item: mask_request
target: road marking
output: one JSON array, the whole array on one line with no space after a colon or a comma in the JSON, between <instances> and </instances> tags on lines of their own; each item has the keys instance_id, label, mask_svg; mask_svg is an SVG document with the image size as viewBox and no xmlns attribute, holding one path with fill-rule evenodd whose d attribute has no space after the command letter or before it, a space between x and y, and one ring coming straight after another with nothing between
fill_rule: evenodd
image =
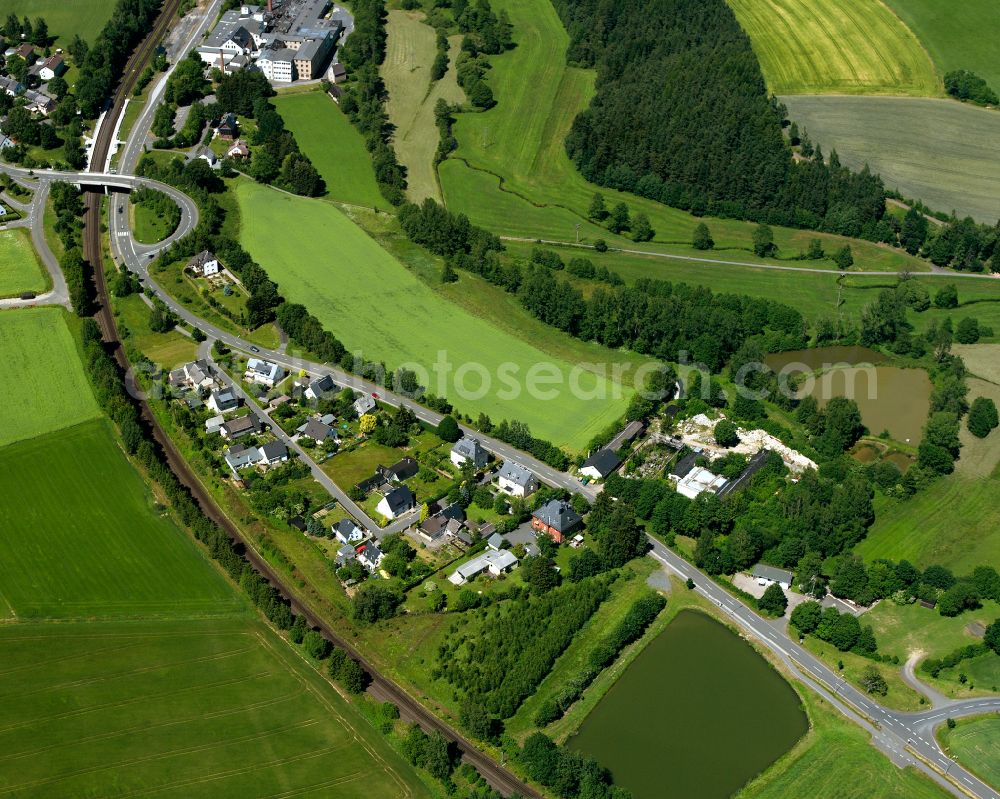
<instances>
[{"instance_id":1,"label":"road marking","mask_svg":"<svg viewBox=\"0 0 1000 799\"><path fill-rule=\"evenodd\" d=\"M117 234L118 237L127 237L129 234L127 230L122 230L124 231L119 231Z\"/></svg>"}]
</instances>

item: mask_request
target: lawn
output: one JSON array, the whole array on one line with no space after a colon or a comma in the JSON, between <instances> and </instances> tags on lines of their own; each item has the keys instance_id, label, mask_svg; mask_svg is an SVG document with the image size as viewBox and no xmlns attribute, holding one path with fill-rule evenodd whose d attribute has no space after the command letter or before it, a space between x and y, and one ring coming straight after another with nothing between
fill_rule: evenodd
<instances>
[{"instance_id":1,"label":"lawn","mask_svg":"<svg viewBox=\"0 0 1000 799\"><path fill-rule=\"evenodd\" d=\"M144 204L129 204L130 213L132 217L131 224L134 238L140 243L149 244L159 243L169 236L176 230L176 226L171 224L172 220Z\"/></svg>"},{"instance_id":2,"label":"lawn","mask_svg":"<svg viewBox=\"0 0 1000 799\"><path fill-rule=\"evenodd\" d=\"M309 156L326 183L328 196L338 201L372 207L387 206L378 189L370 157L365 148L364 140L335 102L324 91L313 91L297 94L280 95L272 99L288 127L294 134L303 151Z\"/></svg>"},{"instance_id":3,"label":"lawn","mask_svg":"<svg viewBox=\"0 0 1000 799\"><path fill-rule=\"evenodd\" d=\"M1000 6L993 0L963 0L959 3L942 2L938 0L886 0L887 5L892 8L916 35L930 54L941 74L958 69L968 69L983 77L994 89L1000 91L1000 51L994 36L978 34L984 31L994 31L1000 28Z\"/></svg>"},{"instance_id":4,"label":"lawn","mask_svg":"<svg viewBox=\"0 0 1000 799\"><path fill-rule=\"evenodd\" d=\"M951 618L943 616L935 610L924 608L918 603L900 606L891 601L881 602L862 617L862 623L871 624L875 633L880 654L897 655L903 663L913 652L922 651L926 657L940 658L956 649L981 640L971 635L966 628L976 622L987 625L1000 616L1000 604L987 600L980 609L968 611Z\"/></svg>"},{"instance_id":5,"label":"lawn","mask_svg":"<svg viewBox=\"0 0 1000 799\"><path fill-rule=\"evenodd\" d=\"M386 108L391 122L395 127L393 143L398 159L407 168L408 198L417 203L428 197L441 201L433 160L440 136L435 123L434 108L440 98L451 104L462 104L466 97L458 85L454 64L460 52L460 37L453 37L450 43L450 60L448 72L435 83L430 80L430 67L437 53L435 29L423 23L423 13L391 10L388 15L387 31L388 35L387 52L381 71L389 96Z\"/></svg>"},{"instance_id":6,"label":"lawn","mask_svg":"<svg viewBox=\"0 0 1000 799\"><path fill-rule=\"evenodd\" d=\"M285 195L243 180L236 187L242 210L241 244L265 267L289 300L303 303L351 350L395 368L405 363L418 370L419 381L435 394L449 397L464 414L488 413L493 419L518 418L528 424L535 435L578 449L623 412L632 390L610 380L610 361L574 366L448 302L403 266L331 204ZM310 229L314 234L303 239L294 231Z\"/></svg>"},{"instance_id":7,"label":"lawn","mask_svg":"<svg viewBox=\"0 0 1000 799\"><path fill-rule=\"evenodd\" d=\"M859 169L867 163L874 172L880 173L887 187L898 190L905 197L922 200L931 208L948 213L954 209L960 216L969 215L983 223L994 224L1000 216L1000 165L994 155L1000 147L1000 116L996 112L949 100L925 98L816 96L782 97L788 107L791 118L828 152L835 148L844 165Z\"/></svg>"},{"instance_id":8,"label":"lawn","mask_svg":"<svg viewBox=\"0 0 1000 799\"><path fill-rule=\"evenodd\" d=\"M0 230L0 297L16 296L26 291L41 293L46 290L48 284L47 275L34 251L28 231L22 228L15 228L7 230Z\"/></svg>"},{"instance_id":9,"label":"lawn","mask_svg":"<svg viewBox=\"0 0 1000 799\"><path fill-rule=\"evenodd\" d=\"M77 350L62 310L53 308L32 308L0 313L0 358L5 370L5 390L3 422L0 426L0 446L70 426L97 416L99 411L77 355Z\"/></svg>"},{"instance_id":10,"label":"lawn","mask_svg":"<svg viewBox=\"0 0 1000 799\"><path fill-rule=\"evenodd\" d=\"M708 223L718 248L741 248L737 251L712 256L744 261L754 260L749 251L754 225L744 222L697 217L661 204L587 183L565 153L564 140L575 116L589 105L594 92L595 71L565 66L567 35L549 0L496 0L494 10L506 9L513 25L516 48L490 60L492 68L486 76L498 104L487 112L459 113L453 130L460 146L453 156L439 166L439 176L446 203L452 210L465 212L473 222L502 235L569 241L591 242L602 237L612 246L635 247L632 242L590 222L586 216L594 192L603 193L609 206L622 200L634 212L646 212L656 233L653 242L639 246L643 249L687 255L694 230L701 221ZM927 265L894 250L854 240L851 244L858 269L896 270L905 266L912 271L925 270ZM785 258L805 250L810 238L821 238L830 252L847 240L806 231L775 228L775 241ZM830 267L830 261L817 261L814 265Z\"/></svg>"},{"instance_id":11,"label":"lawn","mask_svg":"<svg viewBox=\"0 0 1000 799\"><path fill-rule=\"evenodd\" d=\"M811 730L788 754L737 794L737 799L784 799L809 796L818 799L944 799L950 795L912 768L899 769L871 745L868 734L808 691L800 690L811 724Z\"/></svg>"},{"instance_id":12,"label":"lawn","mask_svg":"<svg viewBox=\"0 0 1000 799\"><path fill-rule=\"evenodd\" d=\"M3 7L4 18L9 13L16 14L19 19L29 17L33 25L37 17L43 17L47 23L50 37L58 37L57 46L66 47L76 34L85 39L89 45L93 45L98 34L110 17L115 5L107 0L5 0Z\"/></svg>"},{"instance_id":13,"label":"lawn","mask_svg":"<svg viewBox=\"0 0 1000 799\"><path fill-rule=\"evenodd\" d=\"M0 679L0 746L0 781L4 792L23 798L61 796L157 796L232 798L319 795L350 799L427 796L416 777L369 724L301 657L260 622L228 619L195 622L83 623L52 625L20 624L0 628L5 667Z\"/></svg>"},{"instance_id":14,"label":"lawn","mask_svg":"<svg viewBox=\"0 0 1000 799\"><path fill-rule=\"evenodd\" d=\"M191 338L175 330L164 333L155 333L149 328L150 310L138 294L115 300L115 306L120 322L132 337L137 348L155 365L171 369L195 359L197 355L198 344Z\"/></svg>"},{"instance_id":15,"label":"lawn","mask_svg":"<svg viewBox=\"0 0 1000 799\"><path fill-rule=\"evenodd\" d=\"M877 518L866 538L855 549L866 561L877 558L908 559L920 568L935 564L947 566L957 573L968 573L977 565L1000 563L1000 504L997 499L1000 483L996 478L972 479L956 474L940 479L908 500L880 500L877 509Z\"/></svg>"},{"instance_id":16,"label":"lawn","mask_svg":"<svg viewBox=\"0 0 1000 799\"><path fill-rule=\"evenodd\" d=\"M945 751L986 782L994 786L1000 785L1000 717L994 715L958 721L954 730L943 726L939 729L938 737Z\"/></svg>"},{"instance_id":17,"label":"lawn","mask_svg":"<svg viewBox=\"0 0 1000 799\"><path fill-rule=\"evenodd\" d=\"M853 94L933 95L940 93L940 84L929 56L915 36L880 0L728 0L741 25L750 37L769 88L775 94L828 93Z\"/></svg>"},{"instance_id":18,"label":"lawn","mask_svg":"<svg viewBox=\"0 0 1000 799\"><path fill-rule=\"evenodd\" d=\"M170 615L194 616L230 612L241 604L193 541L157 508L146 484L127 462L112 435L109 422L99 419L0 448L0 527L6 531L0 539L0 584L3 595L18 617L144 617Z\"/></svg>"}]
</instances>

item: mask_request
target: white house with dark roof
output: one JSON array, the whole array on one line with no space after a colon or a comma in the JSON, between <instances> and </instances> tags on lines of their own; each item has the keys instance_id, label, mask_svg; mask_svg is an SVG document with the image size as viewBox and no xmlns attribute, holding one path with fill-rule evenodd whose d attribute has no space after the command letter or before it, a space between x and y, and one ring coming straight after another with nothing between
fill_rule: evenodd
<instances>
[{"instance_id":1,"label":"white house with dark roof","mask_svg":"<svg viewBox=\"0 0 1000 799\"><path fill-rule=\"evenodd\" d=\"M370 572L374 572L378 567L384 557L383 553L374 541L370 541L363 546L358 552L357 557L358 561Z\"/></svg>"},{"instance_id":2,"label":"white house with dark roof","mask_svg":"<svg viewBox=\"0 0 1000 799\"><path fill-rule=\"evenodd\" d=\"M297 433L300 438L309 438L317 443L321 443L329 440L338 441L339 437L336 429L314 417L309 419L296 430Z\"/></svg>"},{"instance_id":3,"label":"white house with dark roof","mask_svg":"<svg viewBox=\"0 0 1000 799\"><path fill-rule=\"evenodd\" d=\"M336 385L333 379L330 375L323 375L323 376L313 379L306 388L304 393L306 397L311 400L317 400L321 398L328 392L335 390Z\"/></svg>"},{"instance_id":4,"label":"white house with dark roof","mask_svg":"<svg viewBox=\"0 0 1000 799\"><path fill-rule=\"evenodd\" d=\"M260 461L260 448L256 447L247 447L240 445L234 445L224 451L223 455L228 466L234 471L255 465Z\"/></svg>"},{"instance_id":5,"label":"white house with dark roof","mask_svg":"<svg viewBox=\"0 0 1000 799\"><path fill-rule=\"evenodd\" d=\"M343 544L354 544L363 540L366 536L365 531L355 523L354 519L345 518L337 522L332 528L335 538Z\"/></svg>"},{"instance_id":6,"label":"white house with dark roof","mask_svg":"<svg viewBox=\"0 0 1000 799\"><path fill-rule=\"evenodd\" d=\"M506 460L498 473L498 488L508 495L522 498L535 492L539 486L538 478L526 467L512 460Z\"/></svg>"},{"instance_id":7,"label":"white house with dark roof","mask_svg":"<svg viewBox=\"0 0 1000 799\"><path fill-rule=\"evenodd\" d=\"M415 499L410 489L406 485L402 484L393 487L385 492L376 509L381 515L389 519L395 519L415 507Z\"/></svg>"},{"instance_id":8,"label":"white house with dark roof","mask_svg":"<svg viewBox=\"0 0 1000 799\"><path fill-rule=\"evenodd\" d=\"M594 480L599 480L603 479L616 470L621 463L615 452L608 448L604 448L594 453L584 461L579 470L579 473Z\"/></svg>"},{"instance_id":9,"label":"white house with dark roof","mask_svg":"<svg viewBox=\"0 0 1000 799\"><path fill-rule=\"evenodd\" d=\"M39 70L39 76L41 80L47 82L57 76L60 76L66 72L67 66L62 56L57 54L53 54L43 62Z\"/></svg>"},{"instance_id":10,"label":"white house with dark roof","mask_svg":"<svg viewBox=\"0 0 1000 799\"><path fill-rule=\"evenodd\" d=\"M789 590L794 579L794 574L790 571L770 566L762 563L758 563L753 568L751 572L752 577L757 580L758 585L763 586L769 586L773 584L777 584L784 590Z\"/></svg>"},{"instance_id":11,"label":"white house with dark roof","mask_svg":"<svg viewBox=\"0 0 1000 799\"><path fill-rule=\"evenodd\" d=\"M220 432L219 431L221 427L225 422L223 415L217 415L212 417L211 417L205 421L205 430L208 434Z\"/></svg>"},{"instance_id":12,"label":"white house with dark roof","mask_svg":"<svg viewBox=\"0 0 1000 799\"><path fill-rule=\"evenodd\" d=\"M272 466L288 461L288 451L286 445L281 441L276 440L266 443L259 448L260 462Z\"/></svg>"},{"instance_id":13,"label":"white house with dark roof","mask_svg":"<svg viewBox=\"0 0 1000 799\"><path fill-rule=\"evenodd\" d=\"M512 570L518 563L518 559L508 550L488 550L457 568L448 578L451 583L457 586L462 586L482 573L487 572L493 576L497 577Z\"/></svg>"},{"instance_id":14,"label":"white house with dark roof","mask_svg":"<svg viewBox=\"0 0 1000 799\"><path fill-rule=\"evenodd\" d=\"M253 383L271 388L283 379L285 372L279 365L262 359L254 358L249 358L244 375L245 382Z\"/></svg>"},{"instance_id":15,"label":"white house with dark roof","mask_svg":"<svg viewBox=\"0 0 1000 799\"><path fill-rule=\"evenodd\" d=\"M221 266L217 257L210 250L204 250L191 258L188 262L187 266L193 274L200 276L211 276L219 273L223 267Z\"/></svg>"},{"instance_id":16,"label":"white house with dark roof","mask_svg":"<svg viewBox=\"0 0 1000 799\"><path fill-rule=\"evenodd\" d=\"M206 404L209 408L217 414L227 413L237 409L239 405L238 398L231 388L224 387L211 392Z\"/></svg>"},{"instance_id":17,"label":"white house with dark roof","mask_svg":"<svg viewBox=\"0 0 1000 799\"><path fill-rule=\"evenodd\" d=\"M375 399L369 394L362 394L353 404L354 411L359 417L375 409L376 405Z\"/></svg>"},{"instance_id":18,"label":"white house with dark roof","mask_svg":"<svg viewBox=\"0 0 1000 799\"><path fill-rule=\"evenodd\" d=\"M450 458L454 465L460 467L470 460L477 469L485 466L488 461L488 453L482 446L479 440L470 436L465 436L455 443L451 449Z\"/></svg>"}]
</instances>

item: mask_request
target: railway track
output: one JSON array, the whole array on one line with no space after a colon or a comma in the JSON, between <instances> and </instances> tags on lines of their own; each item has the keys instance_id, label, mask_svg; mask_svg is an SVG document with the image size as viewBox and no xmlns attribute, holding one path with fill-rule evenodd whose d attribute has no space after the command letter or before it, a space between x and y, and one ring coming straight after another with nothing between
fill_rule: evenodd
<instances>
[{"instance_id":1,"label":"railway track","mask_svg":"<svg viewBox=\"0 0 1000 799\"><path fill-rule=\"evenodd\" d=\"M158 443L170 468L196 499L205 515L221 527L240 549L247 559L289 602L294 612L304 616L310 625L360 663L372 679L368 691L377 700L391 702L397 706L403 719L417 723L427 732L439 732L457 745L464 761L474 766L492 787L507 796L518 794L529 799L540 799L542 795L501 766L431 712L396 683L383 675L324 619L303 601L287 583L254 548L238 528L217 505L159 423L146 400L136 400L147 431ZM121 342L111 305L104 273L101 222L101 193L88 191L85 203L84 254L92 269L96 301L94 317L100 327L104 339L122 370L127 373L131 366ZM146 63L165 36L180 4L180 0L166 0L152 31L136 48L128 60L99 134L93 146L89 171L101 171L111 147L116 120Z\"/></svg>"}]
</instances>

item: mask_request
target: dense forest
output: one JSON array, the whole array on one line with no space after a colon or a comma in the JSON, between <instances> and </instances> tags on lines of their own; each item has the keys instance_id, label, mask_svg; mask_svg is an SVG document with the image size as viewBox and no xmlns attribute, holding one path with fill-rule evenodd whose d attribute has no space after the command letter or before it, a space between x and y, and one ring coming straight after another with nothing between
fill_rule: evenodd
<instances>
[{"instance_id":1,"label":"dense forest","mask_svg":"<svg viewBox=\"0 0 1000 799\"><path fill-rule=\"evenodd\" d=\"M782 132L785 110L769 95L751 43L724 0L628 0L619 4L600 0L555 0L554 4L570 35L569 63L598 68L597 91L591 106L577 117L566 140L567 151L586 179L698 213L757 220L871 237L884 212L884 189L880 178L865 171L857 173L824 162L821 155L796 162Z\"/></svg>"}]
</instances>

